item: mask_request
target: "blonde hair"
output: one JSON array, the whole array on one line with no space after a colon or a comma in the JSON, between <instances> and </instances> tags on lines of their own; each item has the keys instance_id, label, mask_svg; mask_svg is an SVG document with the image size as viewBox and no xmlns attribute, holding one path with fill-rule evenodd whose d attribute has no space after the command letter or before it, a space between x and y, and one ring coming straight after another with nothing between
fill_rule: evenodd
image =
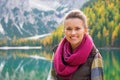
<instances>
[{"instance_id":1,"label":"blonde hair","mask_svg":"<svg viewBox=\"0 0 120 80\"><path fill-rule=\"evenodd\" d=\"M85 15L81 10L75 9L73 10L72 10L66 14L66 16L64 18L63 23L64 25L64 21L71 18L77 18L82 20L83 22L84 29L85 27L87 29L88 27L87 23L87 19Z\"/></svg>"}]
</instances>

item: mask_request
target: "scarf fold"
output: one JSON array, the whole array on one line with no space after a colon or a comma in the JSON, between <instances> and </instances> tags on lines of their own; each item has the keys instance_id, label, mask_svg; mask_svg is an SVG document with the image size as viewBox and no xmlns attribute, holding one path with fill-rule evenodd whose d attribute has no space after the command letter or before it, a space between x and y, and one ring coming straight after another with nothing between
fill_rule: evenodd
<instances>
[{"instance_id":1,"label":"scarf fold","mask_svg":"<svg viewBox=\"0 0 120 80\"><path fill-rule=\"evenodd\" d=\"M79 46L72 52L71 49L70 43L65 39L67 38L63 38L63 39L59 44L57 48L54 56L54 60L52 61L54 61L54 65L57 75L58 75L64 79L70 80L69 79L72 75L77 69L81 64L85 63L93 47L93 42L91 37L87 34L86 34L83 39Z\"/></svg>"}]
</instances>

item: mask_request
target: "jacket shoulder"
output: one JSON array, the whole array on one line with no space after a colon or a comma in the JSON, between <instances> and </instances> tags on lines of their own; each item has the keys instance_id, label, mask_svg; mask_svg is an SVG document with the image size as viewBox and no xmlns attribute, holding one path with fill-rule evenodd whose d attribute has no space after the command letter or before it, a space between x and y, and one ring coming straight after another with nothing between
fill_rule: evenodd
<instances>
[{"instance_id":1,"label":"jacket shoulder","mask_svg":"<svg viewBox=\"0 0 120 80\"><path fill-rule=\"evenodd\" d=\"M103 80L103 60L101 55L98 51L94 58L92 63L91 70L91 80Z\"/></svg>"}]
</instances>

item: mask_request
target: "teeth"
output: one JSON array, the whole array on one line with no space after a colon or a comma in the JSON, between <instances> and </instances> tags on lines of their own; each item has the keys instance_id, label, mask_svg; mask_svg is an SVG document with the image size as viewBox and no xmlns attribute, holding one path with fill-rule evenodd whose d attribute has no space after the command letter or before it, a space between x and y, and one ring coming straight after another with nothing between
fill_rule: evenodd
<instances>
[{"instance_id":1,"label":"teeth","mask_svg":"<svg viewBox=\"0 0 120 80\"><path fill-rule=\"evenodd\" d=\"M76 39L78 37L71 37L71 39Z\"/></svg>"}]
</instances>

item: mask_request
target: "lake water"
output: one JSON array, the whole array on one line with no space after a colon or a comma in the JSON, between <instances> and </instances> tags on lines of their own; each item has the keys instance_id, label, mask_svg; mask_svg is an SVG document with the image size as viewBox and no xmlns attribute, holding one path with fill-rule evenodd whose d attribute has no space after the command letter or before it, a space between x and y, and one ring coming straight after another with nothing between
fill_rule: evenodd
<instances>
[{"instance_id":1,"label":"lake water","mask_svg":"<svg viewBox=\"0 0 120 80\"><path fill-rule=\"evenodd\" d=\"M0 50L0 80L47 80L47 77L50 69L51 63L51 59L52 53L48 53L44 51L42 51L38 49L33 49L31 50ZM120 57L119 59L120 55L120 50L100 50L101 53L103 57L104 63L104 79L107 80L119 80L120 78L119 73L120 75Z\"/></svg>"},{"instance_id":2,"label":"lake water","mask_svg":"<svg viewBox=\"0 0 120 80\"><path fill-rule=\"evenodd\" d=\"M118 49L116 50L100 50L101 53L103 57L104 63L104 80L120 80L120 50Z\"/></svg>"}]
</instances>

